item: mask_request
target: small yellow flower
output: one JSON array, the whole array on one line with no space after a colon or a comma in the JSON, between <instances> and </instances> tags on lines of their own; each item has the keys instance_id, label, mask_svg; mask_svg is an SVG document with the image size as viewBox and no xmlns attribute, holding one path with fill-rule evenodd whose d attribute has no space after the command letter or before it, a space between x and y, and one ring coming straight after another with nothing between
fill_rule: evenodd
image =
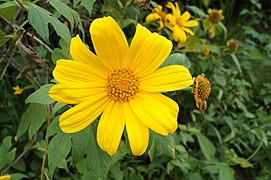
<instances>
[{"instance_id":1,"label":"small yellow flower","mask_svg":"<svg viewBox=\"0 0 271 180\"><path fill-rule=\"evenodd\" d=\"M208 79L203 75L198 75L194 80L193 90L194 96L194 100L195 98L197 108L202 112L203 115L207 108L207 100L211 92L211 85Z\"/></svg>"},{"instance_id":2,"label":"small yellow flower","mask_svg":"<svg viewBox=\"0 0 271 180\"><path fill-rule=\"evenodd\" d=\"M233 53L237 52L238 48L238 44L236 43L234 39L230 39L227 43L227 45L230 51Z\"/></svg>"},{"instance_id":3,"label":"small yellow flower","mask_svg":"<svg viewBox=\"0 0 271 180\"><path fill-rule=\"evenodd\" d=\"M125 126L127 133L129 142L133 155L142 155L145 151L148 145L149 139L149 128L162 135L175 132L178 126L177 119L179 108L177 103L160 92L174 91L187 87L193 84L192 77L188 69L180 65L173 65L162 68L158 68L165 60L171 52L172 46L172 42L157 33L152 33L146 28L137 23L135 34L129 46L123 31L112 17L96 18L90 26L90 33L96 54L92 53L84 44L78 35L71 39L70 50L73 60L58 60L53 73L54 78L59 84L54 85L49 92L49 96L57 101L68 104L78 104L73 107L62 114L59 119L60 127L63 132L68 133L72 133L80 131L87 127L96 119L101 115L97 129L97 141L100 147L110 155L114 155L117 151Z\"/></svg>"},{"instance_id":4,"label":"small yellow flower","mask_svg":"<svg viewBox=\"0 0 271 180\"><path fill-rule=\"evenodd\" d=\"M7 176L0 176L0 180L10 180L10 175L5 175Z\"/></svg>"},{"instance_id":5,"label":"small yellow flower","mask_svg":"<svg viewBox=\"0 0 271 180\"><path fill-rule=\"evenodd\" d=\"M211 10L208 17L210 21L210 22L215 23L217 23L224 19L224 16L222 14L222 10L218 10L215 9Z\"/></svg>"},{"instance_id":6,"label":"small yellow flower","mask_svg":"<svg viewBox=\"0 0 271 180\"><path fill-rule=\"evenodd\" d=\"M15 96L16 95L22 94L23 90L24 89L21 89L18 85L14 87L13 88Z\"/></svg>"},{"instance_id":7,"label":"small yellow flower","mask_svg":"<svg viewBox=\"0 0 271 180\"><path fill-rule=\"evenodd\" d=\"M211 51L207 45L203 45L202 47L204 56L207 57L210 55Z\"/></svg>"},{"instance_id":8,"label":"small yellow flower","mask_svg":"<svg viewBox=\"0 0 271 180\"><path fill-rule=\"evenodd\" d=\"M146 16L146 23L148 23L154 20L159 20L159 28L156 30L161 30L164 26L164 25L166 14L167 13L162 10L162 6L160 5L157 6L159 7L154 8L152 13Z\"/></svg>"},{"instance_id":9,"label":"small yellow flower","mask_svg":"<svg viewBox=\"0 0 271 180\"><path fill-rule=\"evenodd\" d=\"M167 14L166 17L166 26L173 32L172 34L174 41L178 42L179 41L182 43L186 42L187 38L187 34L194 35L194 32L188 28L186 27L193 27L198 26L198 22L194 20L189 20L191 16L189 12L187 11L185 11L182 15L177 2L175 2L175 6L170 2L168 2L166 6L172 10L172 14Z\"/></svg>"}]
</instances>

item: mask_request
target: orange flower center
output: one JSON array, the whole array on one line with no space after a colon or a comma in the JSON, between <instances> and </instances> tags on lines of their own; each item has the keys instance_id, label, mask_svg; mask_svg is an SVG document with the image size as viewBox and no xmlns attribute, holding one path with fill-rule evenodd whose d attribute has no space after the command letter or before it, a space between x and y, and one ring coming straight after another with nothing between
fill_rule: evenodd
<instances>
[{"instance_id":1,"label":"orange flower center","mask_svg":"<svg viewBox=\"0 0 271 180\"><path fill-rule=\"evenodd\" d=\"M116 101L127 101L133 98L135 98L134 97L138 91L139 82L139 78L136 76L135 76L133 72L129 69L122 68L122 69L115 70L108 76L107 83L107 92L110 97Z\"/></svg>"},{"instance_id":2,"label":"orange flower center","mask_svg":"<svg viewBox=\"0 0 271 180\"><path fill-rule=\"evenodd\" d=\"M223 18L223 16L220 12L219 10L214 10L209 14L209 18L212 23L216 23L220 22Z\"/></svg>"}]
</instances>

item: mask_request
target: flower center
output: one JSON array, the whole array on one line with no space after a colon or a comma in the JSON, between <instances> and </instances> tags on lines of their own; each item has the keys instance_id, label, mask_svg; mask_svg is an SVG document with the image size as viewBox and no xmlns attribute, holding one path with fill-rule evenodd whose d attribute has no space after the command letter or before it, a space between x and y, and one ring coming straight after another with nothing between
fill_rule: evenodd
<instances>
[{"instance_id":1,"label":"flower center","mask_svg":"<svg viewBox=\"0 0 271 180\"><path fill-rule=\"evenodd\" d=\"M214 10L209 14L209 18L212 23L217 23L223 19L223 17L219 10Z\"/></svg>"},{"instance_id":2,"label":"flower center","mask_svg":"<svg viewBox=\"0 0 271 180\"><path fill-rule=\"evenodd\" d=\"M123 68L121 69L115 70L108 76L107 83L107 92L110 97L116 101L127 101L133 98L138 91L139 79L136 75L135 77L134 73L129 69Z\"/></svg>"}]
</instances>

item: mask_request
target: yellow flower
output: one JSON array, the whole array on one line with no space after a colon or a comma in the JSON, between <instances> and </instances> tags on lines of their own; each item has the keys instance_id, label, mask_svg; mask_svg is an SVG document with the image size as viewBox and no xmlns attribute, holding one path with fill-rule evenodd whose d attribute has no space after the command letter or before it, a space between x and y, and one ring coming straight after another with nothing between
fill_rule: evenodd
<instances>
[{"instance_id":1,"label":"yellow flower","mask_svg":"<svg viewBox=\"0 0 271 180\"><path fill-rule=\"evenodd\" d=\"M193 90L194 96L194 100L195 98L197 108L202 112L203 115L206 110L207 108L207 100L211 92L211 85L208 79L208 78L205 77L205 75L198 75L194 80Z\"/></svg>"},{"instance_id":2,"label":"yellow flower","mask_svg":"<svg viewBox=\"0 0 271 180\"><path fill-rule=\"evenodd\" d=\"M10 180L10 175L5 175L7 176L0 176L0 180Z\"/></svg>"},{"instance_id":3,"label":"yellow flower","mask_svg":"<svg viewBox=\"0 0 271 180\"><path fill-rule=\"evenodd\" d=\"M230 39L227 43L227 45L230 51L233 53L237 52L238 48L238 44L236 43L234 39Z\"/></svg>"},{"instance_id":4,"label":"yellow flower","mask_svg":"<svg viewBox=\"0 0 271 180\"><path fill-rule=\"evenodd\" d=\"M156 33L152 33L146 28L138 24L136 27L136 33L129 46L122 30L112 17L103 17L93 21L90 27L90 33L96 54L92 53L83 43L78 35L71 40L70 50L73 60L58 60L53 73L54 78L60 83L53 86L49 92L50 97L60 102L68 104L78 104L65 112L59 117L60 127L63 132L70 133L77 132L87 127L96 119L101 115L97 130L97 141L100 147L110 155L114 155L118 148L125 125L128 136L129 144L134 155L140 155L144 153L148 145L149 137L149 128L162 135L166 135L175 131L177 127L178 104L169 98L159 92L175 91L189 86L193 84L191 75L188 69L180 65L173 65L158 69L159 67L169 55L172 48L172 43L164 37Z\"/></svg>"},{"instance_id":5,"label":"yellow flower","mask_svg":"<svg viewBox=\"0 0 271 180\"><path fill-rule=\"evenodd\" d=\"M222 12L223 11L214 9L209 12L209 17L208 15L209 20L213 23L217 23L224 19L224 15L223 17Z\"/></svg>"},{"instance_id":6,"label":"yellow flower","mask_svg":"<svg viewBox=\"0 0 271 180\"><path fill-rule=\"evenodd\" d=\"M22 94L23 90L23 88L22 90L19 86L15 86L14 88L13 86L14 94L17 95Z\"/></svg>"},{"instance_id":7,"label":"yellow flower","mask_svg":"<svg viewBox=\"0 0 271 180\"><path fill-rule=\"evenodd\" d=\"M198 26L198 22L194 20L189 20L191 16L189 12L187 11L185 11L182 15L177 2L175 2L175 7L171 2L167 2L169 3L165 6L171 9L173 14L167 14L166 17L166 26L173 32L172 36L173 36L174 41L179 41L182 43L186 42L187 38L187 34L194 35L194 32L188 28L186 27L193 27Z\"/></svg>"},{"instance_id":8,"label":"yellow flower","mask_svg":"<svg viewBox=\"0 0 271 180\"><path fill-rule=\"evenodd\" d=\"M158 20L159 18L159 28L156 30L161 30L164 26L164 25L166 14L162 9L162 6L160 5L158 5L158 7L153 9L153 12L150 14L146 16L146 23L148 23L154 20Z\"/></svg>"}]
</instances>

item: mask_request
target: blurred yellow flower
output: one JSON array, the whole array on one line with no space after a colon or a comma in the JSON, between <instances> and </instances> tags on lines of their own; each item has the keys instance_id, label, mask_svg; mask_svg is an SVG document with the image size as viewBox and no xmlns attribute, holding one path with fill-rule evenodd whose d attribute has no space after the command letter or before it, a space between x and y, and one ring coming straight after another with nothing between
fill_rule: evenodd
<instances>
[{"instance_id":1,"label":"blurred yellow flower","mask_svg":"<svg viewBox=\"0 0 271 180\"><path fill-rule=\"evenodd\" d=\"M168 2L166 6L172 10L172 14L167 14L166 17L166 26L173 32L172 34L174 41L179 41L182 43L186 42L187 38L187 34L194 35L194 32L188 28L186 27L193 27L198 26L198 22L194 20L189 20L191 16L189 12L187 11L185 11L182 15L177 2L175 2L175 6L170 2Z\"/></svg>"},{"instance_id":2,"label":"blurred yellow flower","mask_svg":"<svg viewBox=\"0 0 271 180\"><path fill-rule=\"evenodd\" d=\"M193 84L192 77L188 69L180 65L173 65L158 69L171 52L172 46L172 42L157 33L152 33L146 28L139 24L137 25L135 34L129 46L126 38L122 30L112 17L105 17L94 20L90 27L90 33L96 54L93 54L84 44L78 35L71 40L70 50L73 60L58 60L53 73L54 78L59 82L50 89L49 96L57 101L68 104L78 104L65 112L59 117L60 127L64 133L71 133L80 131L87 127L96 119L101 115L97 130L97 141L100 147L110 155L114 155L118 148L125 126L127 133L130 146L134 155L140 155L144 153L148 145L149 139L149 128L162 135L175 132L178 125L177 118L179 108L177 103L160 92L174 91L187 87Z\"/></svg>"},{"instance_id":3,"label":"blurred yellow flower","mask_svg":"<svg viewBox=\"0 0 271 180\"><path fill-rule=\"evenodd\" d=\"M210 21L210 22L215 23L217 23L224 19L224 16L222 14L222 10L218 10L214 9L209 11L209 16L208 17Z\"/></svg>"},{"instance_id":4,"label":"blurred yellow flower","mask_svg":"<svg viewBox=\"0 0 271 180\"><path fill-rule=\"evenodd\" d=\"M10 175L5 175L7 176L0 176L0 180L10 180Z\"/></svg>"},{"instance_id":5,"label":"blurred yellow flower","mask_svg":"<svg viewBox=\"0 0 271 180\"><path fill-rule=\"evenodd\" d=\"M193 90L194 96L194 100L195 98L197 108L202 112L203 115L206 110L207 108L207 100L211 92L211 85L208 79L208 78L205 77L205 75L198 75L194 80Z\"/></svg>"},{"instance_id":6,"label":"blurred yellow flower","mask_svg":"<svg viewBox=\"0 0 271 180\"><path fill-rule=\"evenodd\" d=\"M227 45L230 51L233 53L237 52L238 48L238 44L236 43L234 39L230 39L227 43Z\"/></svg>"},{"instance_id":7,"label":"blurred yellow flower","mask_svg":"<svg viewBox=\"0 0 271 180\"><path fill-rule=\"evenodd\" d=\"M155 8L154 7L153 12L146 16L146 23L148 23L155 20L159 20L159 26L158 30L161 30L164 26L165 19L166 13L162 10L162 6L161 5L157 5L159 6Z\"/></svg>"},{"instance_id":8,"label":"blurred yellow flower","mask_svg":"<svg viewBox=\"0 0 271 180\"><path fill-rule=\"evenodd\" d=\"M18 85L14 87L13 88L15 96L16 95L22 94L23 90L24 89L21 89Z\"/></svg>"}]
</instances>

